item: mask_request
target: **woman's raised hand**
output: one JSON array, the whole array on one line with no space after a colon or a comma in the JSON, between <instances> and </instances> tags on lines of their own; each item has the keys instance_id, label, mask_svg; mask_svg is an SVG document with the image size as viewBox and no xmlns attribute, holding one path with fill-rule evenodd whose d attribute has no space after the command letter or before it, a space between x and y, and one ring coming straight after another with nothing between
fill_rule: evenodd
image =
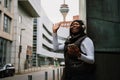
<instances>
[{"instance_id":1,"label":"woman's raised hand","mask_svg":"<svg viewBox=\"0 0 120 80\"><path fill-rule=\"evenodd\" d=\"M59 28L61 24L61 22L57 23L52 25L54 26L52 28L54 33L56 33Z\"/></svg>"}]
</instances>

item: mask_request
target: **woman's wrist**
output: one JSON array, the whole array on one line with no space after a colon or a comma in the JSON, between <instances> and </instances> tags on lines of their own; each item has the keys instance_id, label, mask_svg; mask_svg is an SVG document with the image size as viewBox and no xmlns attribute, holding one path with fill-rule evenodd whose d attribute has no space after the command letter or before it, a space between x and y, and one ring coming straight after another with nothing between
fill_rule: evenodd
<instances>
[{"instance_id":1,"label":"woman's wrist","mask_svg":"<svg viewBox=\"0 0 120 80\"><path fill-rule=\"evenodd\" d=\"M53 33L57 33L57 30L53 30Z\"/></svg>"}]
</instances>

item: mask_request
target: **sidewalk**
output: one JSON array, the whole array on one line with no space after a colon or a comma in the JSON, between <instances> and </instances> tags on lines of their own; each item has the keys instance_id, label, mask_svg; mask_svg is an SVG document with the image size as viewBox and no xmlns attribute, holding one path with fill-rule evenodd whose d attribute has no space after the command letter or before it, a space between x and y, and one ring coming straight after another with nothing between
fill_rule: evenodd
<instances>
[{"instance_id":1,"label":"sidewalk","mask_svg":"<svg viewBox=\"0 0 120 80\"><path fill-rule=\"evenodd\" d=\"M60 66L56 67L53 65L49 65L51 66L46 66L36 67L32 67L21 71L21 73L17 73L16 71L16 75L29 73L34 72L47 70L47 69L51 68L55 69L53 68L60 68Z\"/></svg>"},{"instance_id":2,"label":"sidewalk","mask_svg":"<svg viewBox=\"0 0 120 80\"><path fill-rule=\"evenodd\" d=\"M50 66L43 66L41 67L36 67L29 69L26 70L21 72L21 74L17 74L13 76L10 77L0 78L0 80L60 80L62 73L63 67L59 66L58 67ZM31 79L28 78L31 77Z\"/></svg>"}]
</instances>

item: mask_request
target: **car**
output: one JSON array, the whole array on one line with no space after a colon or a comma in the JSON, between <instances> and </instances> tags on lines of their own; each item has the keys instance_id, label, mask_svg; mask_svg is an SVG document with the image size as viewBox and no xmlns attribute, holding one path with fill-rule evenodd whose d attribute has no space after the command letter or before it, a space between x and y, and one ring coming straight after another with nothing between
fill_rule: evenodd
<instances>
[{"instance_id":1,"label":"car","mask_svg":"<svg viewBox=\"0 0 120 80\"><path fill-rule=\"evenodd\" d=\"M60 66L65 66L65 62L60 62Z\"/></svg>"},{"instance_id":2,"label":"car","mask_svg":"<svg viewBox=\"0 0 120 80\"><path fill-rule=\"evenodd\" d=\"M14 76L15 72L15 68L11 63L7 63L7 64L0 66L0 78L6 77L9 76Z\"/></svg>"}]
</instances>

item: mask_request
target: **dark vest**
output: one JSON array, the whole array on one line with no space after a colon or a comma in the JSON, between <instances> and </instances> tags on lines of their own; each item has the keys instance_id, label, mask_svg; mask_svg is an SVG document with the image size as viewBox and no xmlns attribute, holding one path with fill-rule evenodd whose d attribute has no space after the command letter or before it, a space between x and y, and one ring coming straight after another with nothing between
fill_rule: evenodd
<instances>
[{"instance_id":1,"label":"dark vest","mask_svg":"<svg viewBox=\"0 0 120 80\"><path fill-rule=\"evenodd\" d=\"M93 65L95 64L90 64L83 61L77 58L79 57L76 56L70 57L67 52L67 47L68 43L67 45L66 43L64 52L65 62L65 72L69 74L72 73L74 75L84 74L85 72L85 74L88 73L92 73L93 71L93 67L94 69ZM73 44L73 43L79 47L81 53L85 55L86 55L88 54L84 53L83 52L80 47L80 46L82 42L87 36L86 35L84 36L79 38L75 41L69 44Z\"/></svg>"}]
</instances>

